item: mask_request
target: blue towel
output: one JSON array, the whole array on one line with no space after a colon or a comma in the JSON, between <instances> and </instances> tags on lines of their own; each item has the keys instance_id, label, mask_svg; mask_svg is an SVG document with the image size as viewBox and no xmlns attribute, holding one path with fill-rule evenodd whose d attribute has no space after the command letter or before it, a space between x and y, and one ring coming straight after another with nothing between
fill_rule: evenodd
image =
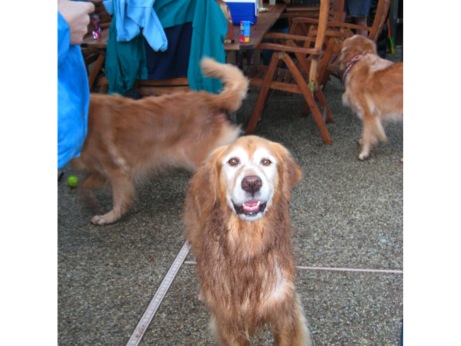
<instances>
[{"instance_id":1,"label":"blue towel","mask_svg":"<svg viewBox=\"0 0 461 346\"><path fill-rule=\"evenodd\" d=\"M168 48L168 42L161 23L153 7L156 0L105 0L103 3L108 13L115 16L117 35L117 41L126 42L131 40L140 34L142 28L142 32L144 37L152 49L164 51Z\"/></svg>"}]
</instances>

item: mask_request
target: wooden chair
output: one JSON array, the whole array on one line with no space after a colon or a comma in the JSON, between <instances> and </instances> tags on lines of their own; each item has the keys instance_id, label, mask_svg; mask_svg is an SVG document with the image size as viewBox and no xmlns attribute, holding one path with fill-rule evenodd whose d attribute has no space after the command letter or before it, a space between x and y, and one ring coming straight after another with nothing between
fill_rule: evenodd
<instances>
[{"instance_id":1,"label":"wooden chair","mask_svg":"<svg viewBox=\"0 0 461 346\"><path fill-rule=\"evenodd\" d=\"M292 34L303 35L307 35L309 30L309 26L303 25L297 25L295 21L293 24L293 19L298 17L309 18L316 20L314 23L318 22L320 7L320 2L316 2L315 4L307 4L309 5L293 3L287 6L286 11L280 18L288 18L290 24L289 26L290 28L289 33ZM344 6L344 0L330 0L328 14L328 22L332 21L339 22L343 20Z\"/></svg>"},{"instance_id":2,"label":"wooden chair","mask_svg":"<svg viewBox=\"0 0 461 346\"><path fill-rule=\"evenodd\" d=\"M314 36L311 31L305 36L276 33L269 33L264 37L271 42L263 42L256 49L265 49L274 51L269 66L259 65L252 65L248 72L251 84L261 88L253 110L250 116L246 130L247 133L253 133L263 113L264 108L267 102L270 89L299 94L303 96L319 130L323 143L331 145L331 139L326 126L326 121L332 121L331 113L328 109L324 117L317 105L316 99L326 101L322 91L318 84L318 76L325 67L320 61L324 51L324 42L329 12L329 0L321 0L319 11L318 25Z\"/></svg>"},{"instance_id":3,"label":"wooden chair","mask_svg":"<svg viewBox=\"0 0 461 346\"><path fill-rule=\"evenodd\" d=\"M368 32L368 37L376 43L387 17L391 0L378 0L375 15L371 26L362 26L351 23L347 23L343 21L329 21L325 33L325 48L321 63L321 67L319 70L318 79L319 89L323 89L332 76L342 80L342 72L340 68L339 60L342 43L346 38L354 35L355 31L359 30ZM314 36L317 31L317 26L321 27L319 21L315 19L302 17L298 17L292 19L292 24L298 32L301 27L308 28ZM327 114L329 120L333 122L333 117L329 108L328 103L322 92L318 98L320 110L321 108L324 114ZM318 30L323 32L323 29Z\"/></svg>"},{"instance_id":4,"label":"wooden chair","mask_svg":"<svg viewBox=\"0 0 461 346\"><path fill-rule=\"evenodd\" d=\"M138 80L136 86L139 90L141 97L150 96L158 96L166 94L170 94L182 91L186 91L190 90L189 83L186 77L179 77L175 78L160 80Z\"/></svg>"},{"instance_id":5,"label":"wooden chair","mask_svg":"<svg viewBox=\"0 0 461 346\"><path fill-rule=\"evenodd\" d=\"M358 30L369 32L368 33L367 37L375 42L377 42L387 18L391 1L392 0L378 0L378 2L375 15L371 26L362 26L355 24L337 20L328 22L326 33L325 43L328 51L328 59L327 66L323 75L319 77L319 82L323 87L332 75L333 76L341 79L341 71L339 67L339 57L342 43L344 39L353 35ZM300 27L307 26L312 29L313 23L318 26L318 21L299 17L293 19L293 25L298 27L298 31Z\"/></svg>"}]
</instances>

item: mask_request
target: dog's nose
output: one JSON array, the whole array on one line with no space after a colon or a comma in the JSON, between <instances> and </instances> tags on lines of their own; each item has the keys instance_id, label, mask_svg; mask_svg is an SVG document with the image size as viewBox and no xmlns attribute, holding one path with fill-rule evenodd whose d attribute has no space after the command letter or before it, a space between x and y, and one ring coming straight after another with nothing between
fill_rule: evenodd
<instances>
[{"instance_id":1,"label":"dog's nose","mask_svg":"<svg viewBox=\"0 0 461 346\"><path fill-rule=\"evenodd\" d=\"M259 191L262 185L262 183L261 179L257 176L253 175L254 176L247 176L243 178L241 185L242 189L247 192L254 194L255 192Z\"/></svg>"}]
</instances>

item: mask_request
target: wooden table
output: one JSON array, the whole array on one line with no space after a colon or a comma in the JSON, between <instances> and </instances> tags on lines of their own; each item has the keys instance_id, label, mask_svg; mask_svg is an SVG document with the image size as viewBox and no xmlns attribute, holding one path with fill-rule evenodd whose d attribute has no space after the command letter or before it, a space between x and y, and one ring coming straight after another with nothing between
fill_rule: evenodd
<instances>
[{"instance_id":1,"label":"wooden table","mask_svg":"<svg viewBox=\"0 0 461 346\"><path fill-rule=\"evenodd\" d=\"M241 50L254 49L257 45L261 43L263 37L279 18L287 6L283 4L270 5L265 3L265 7L269 10L266 12L261 12L258 17L256 24L251 26L250 31L250 41L247 43L239 43L240 29L240 25L233 25L233 31L234 43L225 43L223 48L227 51L236 51ZM84 39L82 43L82 47L101 49L106 49L109 30L106 29L101 31L101 39L96 40L91 36Z\"/></svg>"},{"instance_id":2,"label":"wooden table","mask_svg":"<svg viewBox=\"0 0 461 346\"><path fill-rule=\"evenodd\" d=\"M226 52L226 62L236 65L236 51L254 50L261 42L264 36L280 17L286 8L286 4L275 4L277 5L263 4L267 11L259 13L256 24L250 27L250 41L247 43L239 43L240 29L240 25L233 25L233 31L234 43L225 43L224 48Z\"/></svg>"},{"instance_id":3,"label":"wooden table","mask_svg":"<svg viewBox=\"0 0 461 346\"><path fill-rule=\"evenodd\" d=\"M233 31L234 43L225 43L224 48L226 52L226 61L229 63L236 64L236 54L238 51L253 50L261 43L263 37L280 17L286 8L286 4L275 4L277 5L264 4L264 8L268 9L264 12L260 12L256 24L250 27L250 41L247 43L239 43L240 29L240 25L233 25ZM90 88L93 88L97 75L102 67L105 59L105 51L109 33L109 28L101 30L101 37L96 40L91 36L85 38L81 44L82 48L92 48L100 51L100 55L97 60L89 76Z\"/></svg>"},{"instance_id":4,"label":"wooden table","mask_svg":"<svg viewBox=\"0 0 461 346\"><path fill-rule=\"evenodd\" d=\"M250 41L247 43L239 43L240 29L240 25L234 25L233 28L234 30L233 35L234 39L234 43L225 43L224 47L226 51L235 51L240 50L255 49L255 47L261 43L263 37L269 30L279 18L286 8L286 4L279 4L273 5L265 4L264 8L268 8L268 11L259 13L256 24L250 27Z\"/></svg>"}]
</instances>

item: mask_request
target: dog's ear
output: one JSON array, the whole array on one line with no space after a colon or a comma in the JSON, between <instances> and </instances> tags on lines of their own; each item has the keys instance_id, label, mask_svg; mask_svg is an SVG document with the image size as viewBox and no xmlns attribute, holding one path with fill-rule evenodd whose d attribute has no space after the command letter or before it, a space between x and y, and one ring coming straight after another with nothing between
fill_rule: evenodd
<instances>
[{"instance_id":1,"label":"dog's ear","mask_svg":"<svg viewBox=\"0 0 461 346\"><path fill-rule=\"evenodd\" d=\"M376 43L372 40L364 36L360 35L353 35L351 43L353 43L350 47L351 49L354 53L354 55L361 54L371 53L375 55L377 54L377 47Z\"/></svg>"},{"instance_id":2,"label":"dog's ear","mask_svg":"<svg viewBox=\"0 0 461 346\"><path fill-rule=\"evenodd\" d=\"M363 54L367 53L371 53L375 55L377 54L377 46L375 42L368 38L361 36L358 37L360 38L359 45L357 45L357 49L361 51L359 52Z\"/></svg>"},{"instance_id":3,"label":"dog's ear","mask_svg":"<svg viewBox=\"0 0 461 346\"><path fill-rule=\"evenodd\" d=\"M368 46L369 52L370 50L373 54L377 55L377 46L375 42L370 40L368 40L369 48Z\"/></svg>"},{"instance_id":4,"label":"dog's ear","mask_svg":"<svg viewBox=\"0 0 461 346\"><path fill-rule=\"evenodd\" d=\"M345 69L347 61L348 48L346 47L342 47L341 50L339 57L339 61L340 67L341 69Z\"/></svg>"},{"instance_id":5,"label":"dog's ear","mask_svg":"<svg viewBox=\"0 0 461 346\"><path fill-rule=\"evenodd\" d=\"M285 147L278 143L273 143L275 153L280 163L279 166L279 175L281 178L282 187L284 196L289 200L290 199L291 189L298 184L302 177L302 171L300 166L296 163L291 154Z\"/></svg>"},{"instance_id":6,"label":"dog's ear","mask_svg":"<svg viewBox=\"0 0 461 346\"><path fill-rule=\"evenodd\" d=\"M201 217L207 218L205 217L212 209L218 199L219 179L219 171L220 169L218 159L221 153L224 151L225 147L219 147L212 152L209 156L198 168L189 183L188 192L188 198L193 205L195 212Z\"/></svg>"}]
</instances>

